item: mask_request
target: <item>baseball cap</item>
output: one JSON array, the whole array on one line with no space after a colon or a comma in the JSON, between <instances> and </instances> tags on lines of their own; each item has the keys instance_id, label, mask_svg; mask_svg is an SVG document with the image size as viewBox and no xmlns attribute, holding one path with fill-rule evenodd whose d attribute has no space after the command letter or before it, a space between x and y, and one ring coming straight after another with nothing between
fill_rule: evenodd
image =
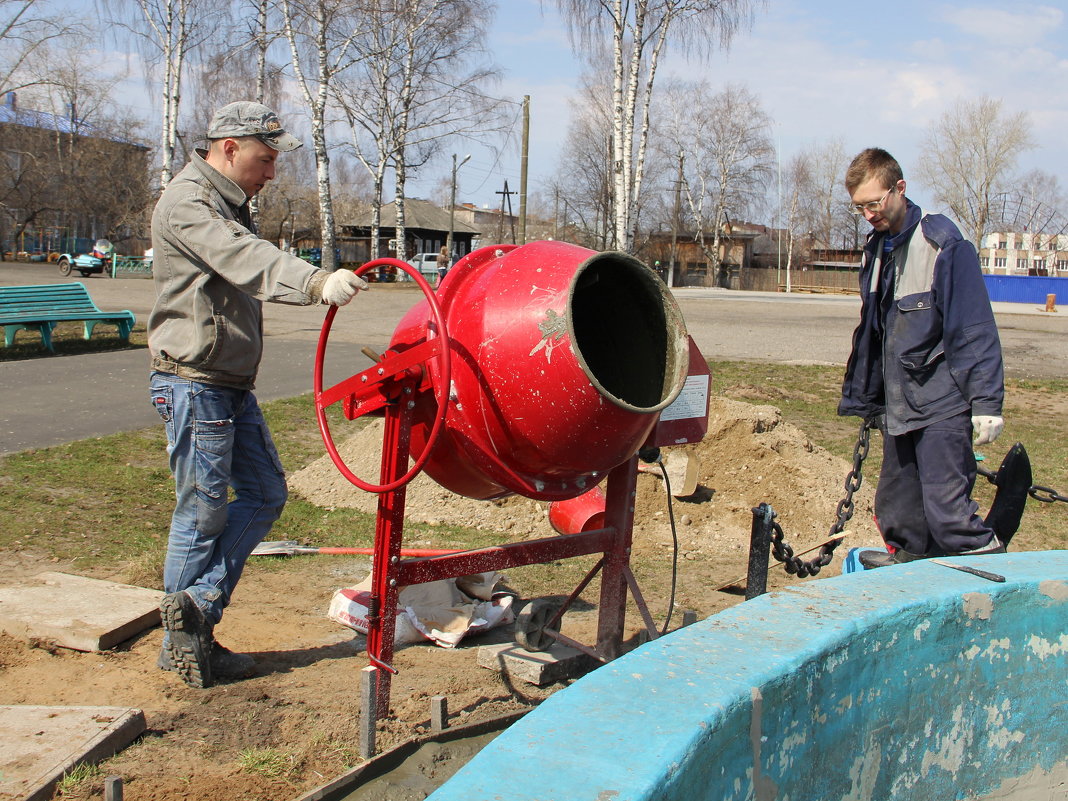
<instances>
[{"instance_id":1,"label":"baseball cap","mask_svg":"<svg viewBox=\"0 0 1068 801\"><path fill-rule=\"evenodd\" d=\"M281 152L293 151L303 145L298 139L285 131L275 113L264 105L249 101L239 101L228 104L217 111L207 130L207 139L212 140L232 137L255 136L272 148Z\"/></svg>"}]
</instances>

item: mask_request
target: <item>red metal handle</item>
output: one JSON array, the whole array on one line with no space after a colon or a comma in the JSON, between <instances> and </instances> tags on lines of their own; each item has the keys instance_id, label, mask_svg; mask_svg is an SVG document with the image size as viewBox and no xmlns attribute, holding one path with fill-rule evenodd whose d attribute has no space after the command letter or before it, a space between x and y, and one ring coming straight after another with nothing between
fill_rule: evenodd
<instances>
[{"instance_id":1,"label":"red metal handle","mask_svg":"<svg viewBox=\"0 0 1068 801\"><path fill-rule=\"evenodd\" d=\"M331 306L326 314L318 343L314 367L313 385L318 425L327 451L340 473L356 486L369 492L382 493L396 489L408 483L421 471L429 457L433 445L442 430L447 411L448 392L451 381L451 351L444 314L430 285L417 269L397 259L381 258L364 264L354 272L359 276L379 266L393 266L411 276L425 296L435 324L427 327L427 341L407 351L396 353L387 352L381 361L370 369L357 374L324 391L322 383L326 348L337 307ZM334 442L326 416L326 409L335 403L357 395L369 396L384 386L411 380L411 368L430 359L438 360L438 382L433 386L436 405L434 421L423 452L406 473L395 480L381 484L367 482L355 475L341 457ZM353 412L352 419L368 414L384 404L372 402Z\"/></svg>"}]
</instances>

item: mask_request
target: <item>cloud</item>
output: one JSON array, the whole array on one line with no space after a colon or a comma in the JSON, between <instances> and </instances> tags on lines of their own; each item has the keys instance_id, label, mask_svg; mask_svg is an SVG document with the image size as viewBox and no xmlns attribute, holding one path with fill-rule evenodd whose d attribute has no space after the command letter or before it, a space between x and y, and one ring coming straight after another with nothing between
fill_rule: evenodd
<instances>
[{"instance_id":1,"label":"cloud","mask_svg":"<svg viewBox=\"0 0 1068 801\"><path fill-rule=\"evenodd\" d=\"M1011 10L998 7L973 7L945 7L941 13L942 19L965 34L977 37L998 48L1028 47L1045 38L1056 39L1064 20L1064 10L1049 6L1016 6Z\"/></svg>"}]
</instances>

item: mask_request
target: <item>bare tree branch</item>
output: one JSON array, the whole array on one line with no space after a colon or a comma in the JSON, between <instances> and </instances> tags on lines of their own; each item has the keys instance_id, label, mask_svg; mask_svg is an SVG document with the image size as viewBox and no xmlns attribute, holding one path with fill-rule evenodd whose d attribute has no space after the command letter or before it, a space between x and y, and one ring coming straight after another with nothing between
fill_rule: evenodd
<instances>
[{"instance_id":1,"label":"bare tree branch","mask_svg":"<svg viewBox=\"0 0 1068 801\"><path fill-rule=\"evenodd\" d=\"M1034 146L1029 115L1024 112L1005 114L1002 110L1002 101L983 97L975 101L960 100L929 128L925 137L918 172L935 193L936 200L946 204L954 215L964 226L971 241L978 249L991 221L991 206L993 198L999 191L1005 191L1011 183L1018 156Z\"/></svg>"}]
</instances>

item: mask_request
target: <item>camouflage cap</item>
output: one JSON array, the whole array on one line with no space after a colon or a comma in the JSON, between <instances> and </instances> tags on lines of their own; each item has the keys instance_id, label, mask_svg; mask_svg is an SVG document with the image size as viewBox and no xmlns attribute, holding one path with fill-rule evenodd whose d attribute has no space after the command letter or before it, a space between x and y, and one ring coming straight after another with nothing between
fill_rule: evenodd
<instances>
[{"instance_id":1,"label":"camouflage cap","mask_svg":"<svg viewBox=\"0 0 1068 801\"><path fill-rule=\"evenodd\" d=\"M233 137L255 136L272 148L281 152L293 151L303 145L298 139L285 131L275 113L264 105L249 101L239 101L227 105L218 110L208 127L207 138L211 140Z\"/></svg>"}]
</instances>

